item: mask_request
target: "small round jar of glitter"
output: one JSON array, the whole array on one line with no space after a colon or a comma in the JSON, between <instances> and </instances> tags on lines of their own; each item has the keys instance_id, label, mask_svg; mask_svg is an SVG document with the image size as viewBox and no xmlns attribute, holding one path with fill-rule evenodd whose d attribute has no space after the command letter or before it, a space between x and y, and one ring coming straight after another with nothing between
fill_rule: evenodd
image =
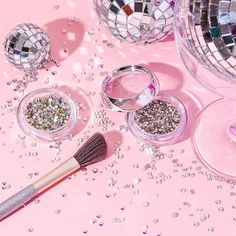
<instances>
[{"instance_id":1,"label":"small round jar of glitter","mask_svg":"<svg viewBox=\"0 0 236 236\"><path fill-rule=\"evenodd\" d=\"M114 111L122 111L127 113L126 117L128 128L138 139L158 146L171 144L179 140L185 129L187 124L187 112L185 107L179 99L173 96L163 93L159 93L159 83L154 73L142 66L130 65L117 69L105 78L102 85L102 98L105 105Z\"/></svg>"},{"instance_id":2,"label":"small round jar of glitter","mask_svg":"<svg viewBox=\"0 0 236 236\"><path fill-rule=\"evenodd\" d=\"M176 142L180 138L184 131L186 127L187 123L187 114L186 109L182 102L177 98L163 93L159 93L155 100L150 103L142 108L135 111L127 113L127 117L126 117L129 129L134 135L143 141L147 141L153 144L158 146L171 144Z\"/></svg>"},{"instance_id":3,"label":"small round jar of glitter","mask_svg":"<svg viewBox=\"0 0 236 236\"><path fill-rule=\"evenodd\" d=\"M23 131L27 135L35 137L45 141L50 141L55 140L62 139L72 133L73 129L76 124L78 119L77 108L76 104L70 96L64 92L60 90L49 88L41 88L33 91L26 95L21 101L18 107L17 112L17 120L20 127Z\"/></svg>"}]
</instances>

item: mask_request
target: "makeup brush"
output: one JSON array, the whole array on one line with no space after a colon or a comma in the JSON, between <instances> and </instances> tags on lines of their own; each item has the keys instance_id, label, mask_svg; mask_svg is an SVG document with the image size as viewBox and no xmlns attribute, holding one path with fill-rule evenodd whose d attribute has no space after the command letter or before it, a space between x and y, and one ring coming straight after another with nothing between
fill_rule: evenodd
<instances>
[{"instance_id":1,"label":"makeup brush","mask_svg":"<svg viewBox=\"0 0 236 236\"><path fill-rule=\"evenodd\" d=\"M21 207L30 200L49 187L70 174L74 171L80 168L97 162L103 159L107 151L107 144L105 139L103 135L99 133L95 133L73 156L61 164L56 168L44 176L34 183L26 187L9 198L0 204L0 221L5 217L16 210Z\"/></svg>"}]
</instances>

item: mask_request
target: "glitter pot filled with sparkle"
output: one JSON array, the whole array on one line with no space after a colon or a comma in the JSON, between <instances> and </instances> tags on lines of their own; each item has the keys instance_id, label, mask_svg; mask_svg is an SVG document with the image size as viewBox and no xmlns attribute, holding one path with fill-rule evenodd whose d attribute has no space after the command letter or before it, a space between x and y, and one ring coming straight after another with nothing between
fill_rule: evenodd
<instances>
[{"instance_id":1,"label":"glitter pot filled with sparkle","mask_svg":"<svg viewBox=\"0 0 236 236\"><path fill-rule=\"evenodd\" d=\"M18 123L22 130L28 135L36 137L47 141L59 139L63 138L71 133L77 121L77 107L75 103L71 97L62 91L54 89L47 88L43 88L34 91L25 96L20 103L18 107L17 113L17 117Z\"/></svg>"},{"instance_id":2,"label":"glitter pot filled with sparkle","mask_svg":"<svg viewBox=\"0 0 236 236\"><path fill-rule=\"evenodd\" d=\"M175 97L160 92L156 98L150 103L142 108L135 111L127 114L127 121L130 131L136 136L140 139L144 141L148 141L153 144L164 145L168 144L173 143L178 140L184 131L187 123L187 113L185 108L181 101Z\"/></svg>"},{"instance_id":3,"label":"glitter pot filled with sparkle","mask_svg":"<svg viewBox=\"0 0 236 236\"><path fill-rule=\"evenodd\" d=\"M137 138L145 142L148 142L157 146L170 144L175 142L180 138L184 131L187 123L187 113L185 107L180 100L173 96L159 92L159 83L155 75L145 67L134 65L118 68L105 78L102 85L102 98L105 105L114 111L122 111L127 113L126 118L129 129Z\"/></svg>"}]
</instances>

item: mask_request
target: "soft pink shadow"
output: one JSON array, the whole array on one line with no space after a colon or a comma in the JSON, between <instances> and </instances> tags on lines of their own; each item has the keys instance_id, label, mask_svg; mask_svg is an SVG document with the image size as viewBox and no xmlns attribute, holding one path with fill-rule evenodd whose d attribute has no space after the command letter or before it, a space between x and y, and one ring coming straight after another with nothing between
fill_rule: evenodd
<instances>
[{"instance_id":1,"label":"soft pink shadow","mask_svg":"<svg viewBox=\"0 0 236 236\"><path fill-rule=\"evenodd\" d=\"M185 91L182 89L184 82L184 78L182 72L177 68L173 66L162 63L158 63L152 62L147 65L146 66L152 71L157 73L157 77L160 82L162 81L162 77L158 77L158 73L160 73L168 75L166 81L165 79L165 83L169 83L171 85L171 89L167 89L163 90L164 89L160 88L163 93L175 96L176 97L183 103L186 108L188 117L188 121L187 126L181 138L177 141L178 143L183 141L191 137L194 130L194 127L200 112L202 108L201 103L197 97L189 92Z\"/></svg>"},{"instance_id":2,"label":"soft pink shadow","mask_svg":"<svg viewBox=\"0 0 236 236\"><path fill-rule=\"evenodd\" d=\"M84 27L82 23L78 21L79 22L71 21L70 22L68 18L61 18L50 22L44 25L44 27L51 41L51 56L59 63L63 61L75 51L79 46L83 38L84 32ZM62 31L65 30L65 32Z\"/></svg>"},{"instance_id":3,"label":"soft pink shadow","mask_svg":"<svg viewBox=\"0 0 236 236\"><path fill-rule=\"evenodd\" d=\"M179 140L177 141L180 142L181 142L191 137L192 137L194 130L195 124L202 108L199 104L200 104L200 102L196 102L197 98L192 94L185 92L187 91L181 90L177 90L173 89L175 90L167 90L163 91L164 93L172 95L178 98L184 105L187 111L188 121L187 126L183 134Z\"/></svg>"},{"instance_id":4,"label":"soft pink shadow","mask_svg":"<svg viewBox=\"0 0 236 236\"><path fill-rule=\"evenodd\" d=\"M116 146L122 144L123 138L123 137L120 132L116 131L109 131L111 132L106 132L104 135L106 140L107 140L108 149L106 157L107 158L111 156L115 153Z\"/></svg>"},{"instance_id":5,"label":"soft pink shadow","mask_svg":"<svg viewBox=\"0 0 236 236\"><path fill-rule=\"evenodd\" d=\"M170 42L175 40L175 37L173 32L172 32L165 37L158 42L160 42L167 43L165 42Z\"/></svg>"},{"instance_id":6,"label":"soft pink shadow","mask_svg":"<svg viewBox=\"0 0 236 236\"><path fill-rule=\"evenodd\" d=\"M153 72L156 72L156 75L159 81L162 82L163 80L164 79L160 77L162 76L157 73L169 75L168 76L168 78L163 82L171 84L171 89L175 89L177 90L182 88L183 86L183 80L184 80L182 72L176 67L164 63L156 62L150 62L152 63L148 63L148 65L143 65L146 66Z\"/></svg>"},{"instance_id":7,"label":"soft pink shadow","mask_svg":"<svg viewBox=\"0 0 236 236\"><path fill-rule=\"evenodd\" d=\"M73 128L72 136L74 136L81 132L87 125L88 124L90 119L91 119L91 104L88 99L85 95L85 92L81 89L77 87L73 86L63 85L62 86L58 86L57 90L58 89L63 91L70 95L75 102L79 105L81 103L85 105L87 109L83 110L84 109L78 109L78 115L81 116L86 117L89 119L86 121L82 120L78 120L78 121L74 129Z\"/></svg>"}]
</instances>

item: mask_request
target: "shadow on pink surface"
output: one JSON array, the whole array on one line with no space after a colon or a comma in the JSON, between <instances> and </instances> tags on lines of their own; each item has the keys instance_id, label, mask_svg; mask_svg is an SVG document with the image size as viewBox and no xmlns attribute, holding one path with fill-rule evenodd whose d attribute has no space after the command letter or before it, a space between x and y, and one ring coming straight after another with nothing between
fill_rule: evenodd
<instances>
[{"instance_id":1,"label":"shadow on pink surface","mask_svg":"<svg viewBox=\"0 0 236 236\"><path fill-rule=\"evenodd\" d=\"M69 18L61 18L50 22L45 25L44 26L45 29L51 41L51 56L59 63L63 61L75 51L79 46L83 39L84 33L84 28L83 24L79 21L78 22L74 20L69 20Z\"/></svg>"},{"instance_id":2,"label":"shadow on pink surface","mask_svg":"<svg viewBox=\"0 0 236 236\"><path fill-rule=\"evenodd\" d=\"M156 72L162 74L168 75L168 78L164 81L164 83L170 85L164 89L160 88L162 92L166 93L167 94L175 96L185 105L187 112L188 117L188 121L186 129L184 133L178 142L181 142L191 137L194 130L195 122L196 122L200 112L202 108L201 103L197 97L193 94L187 91L183 90L184 78L180 70L174 66L163 63L160 63L152 62L147 65L146 65L151 71ZM157 75L157 77L161 85L162 81L162 78ZM170 86L171 88L168 87Z\"/></svg>"},{"instance_id":3,"label":"shadow on pink surface","mask_svg":"<svg viewBox=\"0 0 236 236\"><path fill-rule=\"evenodd\" d=\"M161 40L158 42L163 43L167 43L175 40L175 37L173 32L172 32L169 34Z\"/></svg>"},{"instance_id":4,"label":"shadow on pink surface","mask_svg":"<svg viewBox=\"0 0 236 236\"><path fill-rule=\"evenodd\" d=\"M116 131L111 131L104 134L104 135L107 141L108 147L108 149L106 157L107 158L111 156L115 153L115 150L117 146L118 145L122 144L123 138L123 137L120 132Z\"/></svg>"},{"instance_id":5,"label":"shadow on pink surface","mask_svg":"<svg viewBox=\"0 0 236 236\"><path fill-rule=\"evenodd\" d=\"M92 119L91 110L91 102L87 96L86 96L84 91L81 88L74 86L73 87L68 85L60 85L62 86L58 86L58 89L63 91L70 95L73 100L75 101L79 108L78 111L78 115L80 119L78 121L74 129L73 128L72 136L74 136L78 134L89 124L91 119Z\"/></svg>"}]
</instances>

